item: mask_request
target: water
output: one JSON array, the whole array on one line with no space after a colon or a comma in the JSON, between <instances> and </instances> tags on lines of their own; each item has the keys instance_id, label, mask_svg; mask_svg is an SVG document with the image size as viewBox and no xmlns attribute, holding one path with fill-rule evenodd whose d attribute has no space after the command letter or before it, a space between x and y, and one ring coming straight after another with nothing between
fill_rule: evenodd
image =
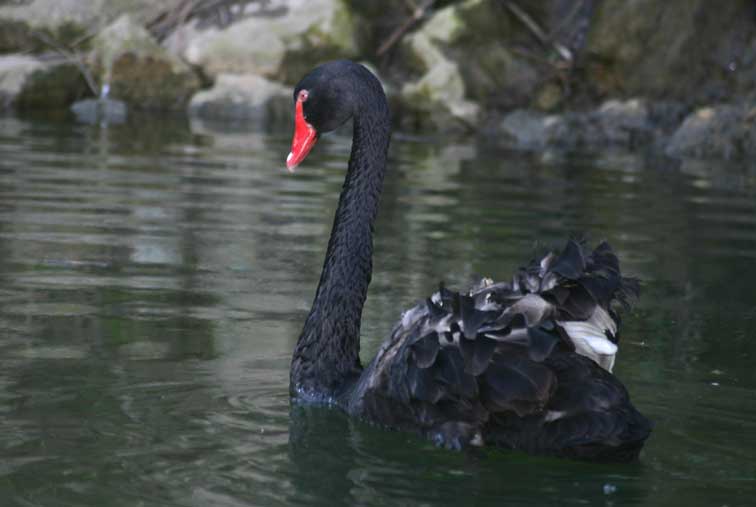
<instances>
[{"instance_id":1,"label":"water","mask_svg":"<svg viewBox=\"0 0 756 507\"><path fill-rule=\"evenodd\" d=\"M347 136L325 138L295 176L282 169L290 140L289 127L269 133L233 129L224 133L152 117L110 128L0 117L0 504L4 506L481 505L750 505L756 490L756 268L756 171L753 166L708 162L677 164L625 154L596 156L516 155L469 143L421 141L397 136L377 227L375 269L363 323L363 355L369 359L403 309L433 290L440 279L461 288L477 273L503 279L533 254L535 242L557 245L572 232L585 231L594 241L606 237L622 255L626 271L644 279L643 299L627 318L616 373L628 387L636 405L657 424L638 465L602 466L495 451L457 453L437 449L414 435L383 431L324 409L290 409L287 393L289 356L313 295L349 148Z\"/></svg>"}]
</instances>

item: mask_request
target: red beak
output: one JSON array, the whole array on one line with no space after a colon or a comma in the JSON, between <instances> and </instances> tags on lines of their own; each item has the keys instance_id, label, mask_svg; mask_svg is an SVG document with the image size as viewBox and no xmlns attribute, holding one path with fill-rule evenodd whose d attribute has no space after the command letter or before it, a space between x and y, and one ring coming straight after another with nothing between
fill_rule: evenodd
<instances>
[{"instance_id":1,"label":"red beak","mask_svg":"<svg viewBox=\"0 0 756 507\"><path fill-rule=\"evenodd\" d=\"M303 101L301 97L297 99L295 109L295 130L291 150L286 160L287 169L292 172L305 158L315 144L317 137L317 131L305 119L303 113Z\"/></svg>"}]
</instances>

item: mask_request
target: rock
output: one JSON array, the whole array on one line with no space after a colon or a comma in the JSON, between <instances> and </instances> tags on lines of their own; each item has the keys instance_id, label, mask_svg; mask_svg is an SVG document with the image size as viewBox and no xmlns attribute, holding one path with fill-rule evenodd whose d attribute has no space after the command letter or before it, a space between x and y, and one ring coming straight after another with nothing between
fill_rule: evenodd
<instances>
[{"instance_id":1,"label":"rock","mask_svg":"<svg viewBox=\"0 0 756 507\"><path fill-rule=\"evenodd\" d=\"M318 61L342 58L354 58L357 54L354 26L349 9L344 0L289 0L283 8L266 15L252 15L223 28L215 27L200 28L197 22L181 28L172 34L165 43L167 47L191 64L200 67L207 76L214 77L220 74L255 74L289 84L293 84Z\"/></svg>"},{"instance_id":2,"label":"rock","mask_svg":"<svg viewBox=\"0 0 756 507\"><path fill-rule=\"evenodd\" d=\"M642 148L654 152L658 151L675 158L717 158L734 159L756 155L756 107L725 105L701 108L690 114L679 124L683 109L681 105L673 102L649 103L638 98L625 101L611 100L604 103L597 109L586 112L569 112L558 115L526 110L518 110L505 115L493 131L497 141L507 148L531 150L541 150L552 148L564 151L584 150L594 152L609 148L632 149Z\"/></svg>"},{"instance_id":3,"label":"rock","mask_svg":"<svg viewBox=\"0 0 756 507\"><path fill-rule=\"evenodd\" d=\"M132 108L139 109L175 110L183 108L190 98L200 87L200 80L188 65L162 48L146 29L139 24L129 15L123 15L97 35L93 42L93 57L102 83L109 86L112 96L129 104Z\"/></svg>"},{"instance_id":4,"label":"rock","mask_svg":"<svg viewBox=\"0 0 756 507\"><path fill-rule=\"evenodd\" d=\"M466 88L459 66L442 52L442 45L452 42L464 26L456 6L451 6L440 10L417 32L407 37L403 43L403 52L423 74L417 81L405 83L400 92L400 99L405 109L411 114L413 124L428 125L444 130L449 130L457 125L470 130L478 120L479 106L466 99Z\"/></svg>"},{"instance_id":5,"label":"rock","mask_svg":"<svg viewBox=\"0 0 756 507\"><path fill-rule=\"evenodd\" d=\"M499 126L499 131L504 137L499 140L511 147L529 150L536 150L557 144L567 136L564 131L567 127L565 120L557 115L547 115L537 112L525 110L517 110L504 116Z\"/></svg>"},{"instance_id":6,"label":"rock","mask_svg":"<svg viewBox=\"0 0 756 507\"><path fill-rule=\"evenodd\" d=\"M648 104L649 121L656 128L668 135L674 132L680 125L690 110L690 107L684 105L683 103L675 101L653 101Z\"/></svg>"},{"instance_id":7,"label":"rock","mask_svg":"<svg viewBox=\"0 0 756 507\"><path fill-rule=\"evenodd\" d=\"M731 105L717 105L719 106L700 108L689 115L671 137L665 149L666 155L674 157L721 158L731 159L756 152L756 145L753 133L752 117L748 113L748 109Z\"/></svg>"},{"instance_id":8,"label":"rock","mask_svg":"<svg viewBox=\"0 0 756 507\"><path fill-rule=\"evenodd\" d=\"M553 111L561 104L564 98L564 94L563 87L558 84L550 81L540 88L534 100L533 106L538 110L543 111Z\"/></svg>"},{"instance_id":9,"label":"rock","mask_svg":"<svg viewBox=\"0 0 756 507\"><path fill-rule=\"evenodd\" d=\"M79 122L89 124L97 124L101 123L112 124L120 124L126 121L128 114L128 109L125 102L103 98L95 99L91 98L75 102L70 108Z\"/></svg>"},{"instance_id":10,"label":"rock","mask_svg":"<svg viewBox=\"0 0 756 507\"><path fill-rule=\"evenodd\" d=\"M0 57L0 105L2 109L6 109L15 103L27 80L32 73L44 67L43 63L37 59L29 56L13 55Z\"/></svg>"},{"instance_id":11,"label":"rock","mask_svg":"<svg viewBox=\"0 0 756 507\"><path fill-rule=\"evenodd\" d=\"M217 77L215 84L211 89L201 91L193 96L189 104L189 111L192 115L207 118L223 118L238 119L262 123L279 119L290 119L292 112L292 89L282 84L270 81L260 76L248 74L240 75L222 74Z\"/></svg>"},{"instance_id":12,"label":"rock","mask_svg":"<svg viewBox=\"0 0 756 507\"><path fill-rule=\"evenodd\" d=\"M431 126L443 130L448 130L458 127L473 129L478 119L480 110L478 105L465 99L465 88L457 66L454 62L443 61L436 64L421 78L417 82L408 83L402 88L400 95L406 109L410 111L415 119L414 123L426 126Z\"/></svg>"},{"instance_id":13,"label":"rock","mask_svg":"<svg viewBox=\"0 0 756 507\"><path fill-rule=\"evenodd\" d=\"M653 127L649 119L648 107L644 101L637 99L632 99L627 101L611 100L605 102L595 111L588 115L588 120L596 123L597 129L596 138L593 143L587 140L583 144L609 145L631 147L647 142L651 139Z\"/></svg>"},{"instance_id":14,"label":"rock","mask_svg":"<svg viewBox=\"0 0 756 507\"><path fill-rule=\"evenodd\" d=\"M748 157L756 156L756 104L748 109L744 116L743 121L744 127L746 130L746 134L743 141L743 152Z\"/></svg>"},{"instance_id":15,"label":"rock","mask_svg":"<svg viewBox=\"0 0 756 507\"><path fill-rule=\"evenodd\" d=\"M4 2L0 7L0 52L24 51L41 52L49 50L50 46L32 32L38 32L51 38L65 46L78 41L78 48L82 49L82 42L86 43L85 35L95 32L120 15L129 12L141 23L153 18L163 11L179 5L182 0L162 0L158 2L151 0L27 0L24 1Z\"/></svg>"},{"instance_id":16,"label":"rock","mask_svg":"<svg viewBox=\"0 0 756 507\"><path fill-rule=\"evenodd\" d=\"M41 39L37 32L47 36L61 44L68 45L87 33L87 27L98 26L96 22L106 1L100 0L95 7L89 2L83 2L75 0L33 0L29 2L14 2L0 6L0 51L6 52L23 51L39 52L49 50L50 46Z\"/></svg>"},{"instance_id":17,"label":"rock","mask_svg":"<svg viewBox=\"0 0 756 507\"><path fill-rule=\"evenodd\" d=\"M87 85L76 66L60 59L46 61L32 56L10 55L0 57L0 109L7 109L13 107L23 109L64 107L88 92Z\"/></svg>"},{"instance_id":18,"label":"rock","mask_svg":"<svg viewBox=\"0 0 756 507\"><path fill-rule=\"evenodd\" d=\"M509 147L532 150L550 147L566 150L594 150L610 147L632 148L650 143L657 133L649 118L649 109L645 103L638 99L624 101L609 100L595 110L587 112L570 112L559 115L548 115L538 112L517 110L504 116L497 129L502 142Z\"/></svg>"},{"instance_id":19,"label":"rock","mask_svg":"<svg viewBox=\"0 0 756 507\"><path fill-rule=\"evenodd\" d=\"M599 3L585 49L589 60L587 82L592 84L600 95L643 96L653 99L674 100L697 104L711 103L726 100L738 89L753 92L753 76L756 71L756 60L748 58L748 46L756 34L753 21L753 3L749 0L734 0L726 2L713 2L705 0L669 0L662 2L655 0L606 0Z\"/></svg>"},{"instance_id":20,"label":"rock","mask_svg":"<svg viewBox=\"0 0 756 507\"><path fill-rule=\"evenodd\" d=\"M484 0L468 0L439 9L421 28L402 40L399 59L409 77L400 94L400 116L409 113L412 124L446 129L458 127L471 128L479 122L482 110L512 108L530 101L540 79L539 71L526 60L517 56L509 49L521 34L521 25L515 23L492 3Z\"/></svg>"}]
</instances>

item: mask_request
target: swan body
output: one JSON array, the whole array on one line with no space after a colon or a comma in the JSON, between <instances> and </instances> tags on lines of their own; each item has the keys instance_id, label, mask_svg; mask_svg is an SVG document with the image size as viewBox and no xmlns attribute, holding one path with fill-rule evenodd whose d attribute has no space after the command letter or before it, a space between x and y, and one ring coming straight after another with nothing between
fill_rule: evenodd
<instances>
[{"instance_id":1,"label":"swan body","mask_svg":"<svg viewBox=\"0 0 756 507\"><path fill-rule=\"evenodd\" d=\"M333 61L312 70L295 88L295 135L286 165L291 171L303 160L320 135L353 118L354 130L351 156L315 298L292 357L289 391L295 401L322 403L338 406L349 414L394 429L415 431L450 449L474 445L490 445L533 453L600 461L635 461L651 429L649 421L634 408L622 383L611 373L617 352L620 307L637 294L637 281L622 277L617 257L606 242L591 251L582 242L571 240L560 253L550 253L518 270L510 282L495 283L487 278L463 294L443 288L404 313L370 364L363 368L359 356L361 314L372 272L372 234L382 186L390 135L390 113L380 83L364 66L348 61Z\"/></svg>"}]
</instances>

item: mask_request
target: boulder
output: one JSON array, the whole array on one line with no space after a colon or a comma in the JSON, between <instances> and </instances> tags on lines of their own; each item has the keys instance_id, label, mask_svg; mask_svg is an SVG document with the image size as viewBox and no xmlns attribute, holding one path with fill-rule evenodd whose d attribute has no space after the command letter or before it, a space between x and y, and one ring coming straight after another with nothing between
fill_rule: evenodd
<instances>
[{"instance_id":1,"label":"boulder","mask_svg":"<svg viewBox=\"0 0 756 507\"><path fill-rule=\"evenodd\" d=\"M450 61L441 61L435 65L417 81L408 83L401 89L400 96L402 106L405 110L403 123L407 124L407 118L411 116L414 126L429 126L444 130L451 130L458 126L467 129L473 129L479 117L480 109L478 105L471 101L465 99L465 88L457 64Z\"/></svg>"},{"instance_id":2,"label":"boulder","mask_svg":"<svg viewBox=\"0 0 756 507\"><path fill-rule=\"evenodd\" d=\"M530 150L538 150L558 144L566 137L567 123L560 115L548 115L538 112L526 110L517 110L505 115L499 125L499 141L511 148Z\"/></svg>"},{"instance_id":3,"label":"boulder","mask_svg":"<svg viewBox=\"0 0 756 507\"><path fill-rule=\"evenodd\" d=\"M44 68L44 64L36 58L29 56L12 55L0 57L0 105L2 109L6 109L14 105L26 82L31 74L40 69Z\"/></svg>"},{"instance_id":4,"label":"boulder","mask_svg":"<svg viewBox=\"0 0 756 507\"><path fill-rule=\"evenodd\" d=\"M753 91L754 73L756 69L756 59L748 57L756 53L748 49L756 39L756 27L753 22L753 2L749 0L733 0L725 2L713 2L706 0L603 0L599 5L592 23L586 47L588 73L586 79L600 95L625 96L643 96L654 99L675 100L695 104L711 103L726 100L738 89Z\"/></svg>"},{"instance_id":5,"label":"boulder","mask_svg":"<svg viewBox=\"0 0 756 507\"><path fill-rule=\"evenodd\" d=\"M70 111L74 113L78 122L89 124L122 124L128 119L128 109L125 103L121 101L104 98L90 98L78 101L71 105Z\"/></svg>"},{"instance_id":6,"label":"boulder","mask_svg":"<svg viewBox=\"0 0 756 507\"><path fill-rule=\"evenodd\" d=\"M345 0L290 0L281 8L264 15L250 15L225 27L201 26L198 21L179 28L165 42L165 46L191 64L201 68L204 74L212 78L221 74L254 74L292 85L317 62L340 58L354 58L357 54L354 24Z\"/></svg>"},{"instance_id":7,"label":"boulder","mask_svg":"<svg viewBox=\"0 0 756 507\"><path fill-rule=\"evenodd\" d=\"M191 115L206 118L225 118L263 123L283 119L290 120L293 101L291 88L260 76L248 74L239 75L229 74L222 74L217 77L214 86L210 89L201 91L194 95L189 104L189 111Z\"/></svg>"},{"instance_id":8,"label":"boulder","mask_svg":"<svg viewBox=\"0 0 756 507\"><path fill-rule=\"evenodd\" d=\"M546 114L533 111L519 110L506 114L498 125L497 132L502 143L509 147L530 150L542 149L548 147L570 150L595 150L607 147L632 148L649 144L659 133L650 119L649 107L644 101L636 99L625 101L609 100L594 110L586 112L570 112L562 114Z\"/></svg>"},{"instance_id":9,"label":"boulder","mask_svg":"<svg viewBox=\"0 0 756 507\"><path fill-rule=\"evenodd\" d=\"M401 116L408 112L413 124L447 129L461 126L472 129L479 121L484 111L494 108L512 108L528 102L532 97L541 77L538 69L527 60L518 56L510 49L523 36L521 25L512 21L495 3L482 0L467 0L438 10L418 30L404 38L399 49L399 60L409 78L400 93Z\"/></svg>"},{"instance_id":10,"label":"boulder","mask_svg":"<svg viewBox=\"0 0 756 507\"><path fill-rule=\"evenodd\" d=\"M130 15L125 14L100 32L93 41L93 60L101 82L108 87L112 96L127 103L131 108L140 109L173 110L182 109L191 97L200 87L200 79L187 64L161 47L145 28L134 20Z\"/></svg>"},{"instance_id":11,"label":"boulder","mask_svg":"<svg viewBox=\"0 0 756 507\"><path fill-rule=\"evenodd\" d=\"M88 89L84 79L75 65L61 59L43 60L32 56L8 55L0 57L0 109L7 109L13 107L21 109L44 108L58 108L66 106L87 93Z\"/></svg>"},{"instance_id":12,"label":"boulder","mask_svg":"<svg viewBox=\"0 0 756 507\"><path fill-rule=\"evenodd\" d=\"M632 147L646 143L652 139L653 126L649 118L649 109L646 103L638 98L624 101L610 100L603 103L599 108L587 115L586 120L595 124L596 130L593 142L587 139L583 143L589 145L595 144L597 146L606 145Z\"/></svg>"},{"instance_id":13,"label":"boulder","mask_svg":"<svg viewBox=\"0 0 756 507\"><path fill-rule=\"evenodd\" d=\"M756 154L756 139L753 133L753 121L756 116L756 111L743 107L731 105L720 105L716 106L700 108L689 115L671 137L664 152L669 156L676 157L711 158L724 158L729 159Z\"/></svg>"},{"instance_id":14,"label":"boulder","mask_svg":"<svg viewBox=\"0 0 756 507\"><path fill-rule=\"evenodd\" d=\"M131 13L140 22L144 22L155 17L161 12L179 5L182 0L162 0L158 2L151 0L27 0L0 3L0 52L28 51L37 52L50 50L50 46L38 34L49 37L64 46L75 43L86 43L86 35L94 33L122 14Z\"/></svg>"}]
</instances>

